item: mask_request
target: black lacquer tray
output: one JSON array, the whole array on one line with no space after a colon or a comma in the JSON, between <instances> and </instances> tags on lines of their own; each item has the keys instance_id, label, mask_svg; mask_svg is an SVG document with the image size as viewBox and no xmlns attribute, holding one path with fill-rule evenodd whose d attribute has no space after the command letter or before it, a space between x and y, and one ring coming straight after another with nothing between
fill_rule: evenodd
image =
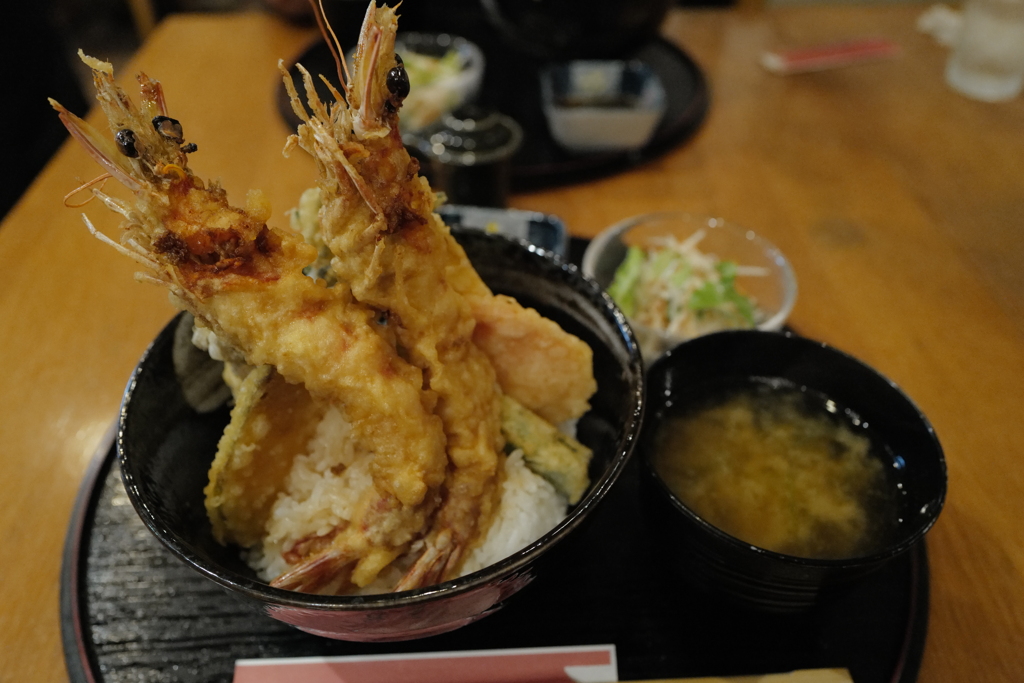
<instances>
[{"instance_id":1,"label":"black lacquer tray","mask_svg":"<svg viewBox=\"0 0 1024 683\"><path fill-rule=\"evenodd\" d=\"M856 683L910 683L916 679L924 647L928 609L927 556L923 545L814 611L797 617L766 616L737 610L695 593L659 564L657 530L645 528L638 498L638 475L635 459L563 559L493 615L455 632L421 640L386 644L346 643L311 636L256 613L173 557L141 523L123 489L113 445L95 459L81 489L66 543L61 588L62 631L67 668L72 683L231 681L235 659L343 655L615 643L621 680L693 676L760 674L801 668L848 667Z\"/></svg>"},{"instance_id":2,"label":"black lacquer tray","mask_svg":"<svg viewBox=\"0 0 1024 683\"><path fill-rule=\"evenodd\" d=\"M913 683L917 678L926 639L929 591L927 552L924 543L809 612L796 616L767 615L738 609L699 593L680 582L660 559L658 529L647 526L641 505L638 460L635 456L590 521L560 549L560 559L495 614L453 632L420 640L380 644L342 642L311 636L257 613L174 557L146 528L129 501L121 482L112 429L82 482L65 543L61 581L61 625L66 664L72 683L231 682L236 659L612 644L616 645L620 680L762 674L808 668L848 668L855 683ZM588 240L570 239L568 260L578 265Z\"/></svg>"},{"instance_id":3,"label":"black lacquer tray","mask_svg":"<svg viewBox=\"0 0 1024 683\"><path fill-rule=\"evenodd\" d=\"M513 192L526 191L578 182L614 174L653 159L669 151L689 138L700 127L709 106L709 89L702 71L685 52L666 40L657 37L626 57L642 60L657 74L666 89L667 105L665 114L649 143L642 149L629 152L571 153L561 148L550 135L542 108L538 71L545 63L520 56L513 60L505 53L483 43L487 64L479 98L480 104L495 108L513 117L524 128L524 143L512 160L511 181ZM326 43L320 40L298 57L297 61L313 74L323 74L337 86L336 67ZM282 84L277 90L278 110L289 125L295 128L300 122L291 107ZM315 80L321 100L331 101L331 94L321 81ZM300 93L303 85L298 71L293 64L289 70Z\"/></svg>"}]
</instances>

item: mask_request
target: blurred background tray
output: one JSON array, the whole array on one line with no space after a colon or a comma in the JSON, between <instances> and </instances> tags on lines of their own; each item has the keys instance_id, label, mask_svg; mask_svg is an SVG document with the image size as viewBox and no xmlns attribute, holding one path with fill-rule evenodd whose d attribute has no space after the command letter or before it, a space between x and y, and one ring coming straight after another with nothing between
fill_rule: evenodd
<instances>
[{"instance_id":1,"label":"blurred background tray","mask_svg":"<svg viewBox=\"0 0 1024 683\"><path fill-rule=\"evenodd\" d=\"M550 135L542 108L538 71L545 62L518 56L510 63L506 54L489 52L479 102L499 110L515 119L524 128L524 143L512 161L512 192L520 192L584 181L617 173L660 156L687 140L700 126L708 110L710 97L707 83L700 68L685 52L664 39L656 38L636 49L629 57L638 59L649 65L665 86L667 98L666 111L651 140L644 148L635 151L574 154L562 149ZM323 74L338 87L335 64L326 43L319 40L295 60L313 74ZM291 128L301 123L291 108L283 86L279 84L276 96L280 113ZM321 100L331 101L330 92L318 78L315 82ZM300 93L303 89L299 72L292 63L289 69Z\"/></svg>"},{"instance_id":2,"label":"blurred background tray","mask_svg":"<svg viewBox=\"0 0 1024 683\"><path fill-rule=\"evenodd\" d=\"M761 674L802 668L847 667L857 683L911 683L917 677L925 640L928 612L927 554L924 545L806 615L783 617L743 613L689 590L658 561L658 533L643 526L635 458L588 525L560 549L540 577L495 614L452 633L420 640L386 644L346 643L311 636L256 613L176 559L145 528L124 493L111 434L104 449L96 456L82 485L66 541L61 582L61 618L66 664L73 683L231 681L235 659L246 658L341 655L613 643L616 647L621 680L692 676Z\"/></svg>"}]
</instances>

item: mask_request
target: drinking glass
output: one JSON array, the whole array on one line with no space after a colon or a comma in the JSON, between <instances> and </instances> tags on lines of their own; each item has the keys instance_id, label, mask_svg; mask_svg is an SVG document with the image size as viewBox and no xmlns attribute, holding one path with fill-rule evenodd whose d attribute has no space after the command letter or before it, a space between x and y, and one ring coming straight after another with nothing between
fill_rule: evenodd
<instances>
[{"instance_id":1,"label":"drinking glass","mask_svg":"<svg viewBox=\"0 0 1024 683\"><path fill-rule=\"evenodd\" d=\"M971 98L993 102L1011 99L1019 94L1024 84L1024 0L967 0L964 6L962 30L957 43L947 63L946 81L954 89Z\"/></svg>"}]
</instances>

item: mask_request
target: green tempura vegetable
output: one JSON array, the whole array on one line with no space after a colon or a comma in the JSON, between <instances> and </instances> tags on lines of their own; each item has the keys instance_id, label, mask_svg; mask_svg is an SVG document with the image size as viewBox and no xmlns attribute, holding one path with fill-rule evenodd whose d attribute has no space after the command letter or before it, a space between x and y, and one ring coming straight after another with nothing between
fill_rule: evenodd
<instances>
[{"instance_id":1,"label":"green tempura vegetable","mask_svg":"<svg viewBox=\"0 0 1024 683\"><path fill-rule=\"evenodd\" d=\"M547 480L561 493L565 496L570 504L577 504L589 485L588 468L593 452L576 440L561 432L555 427L507 395L503 395L501 402L502 431L510 445L523 451L524 460L530 469Z\"/></svg>"}]
</instances>

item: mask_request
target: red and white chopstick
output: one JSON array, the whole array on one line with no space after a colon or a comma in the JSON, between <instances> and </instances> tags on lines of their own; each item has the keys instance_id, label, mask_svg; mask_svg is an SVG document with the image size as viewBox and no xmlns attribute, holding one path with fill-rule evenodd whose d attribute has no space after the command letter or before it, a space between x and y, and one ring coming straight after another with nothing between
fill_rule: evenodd
<instances>
[{"instance_id":1,"label":"red and white chopstick","mask_svg":"<svg viewBox=\"0 0 1024 683\"><path fill-rule=\"evenodd\" d=\"M762 66L769 71L781 75L824 70L892 57L899 53L899 46L892 41L882 38L866 38L836 43L793 49L764 52L761 59Z\"/></svg>"}]
</instances>

